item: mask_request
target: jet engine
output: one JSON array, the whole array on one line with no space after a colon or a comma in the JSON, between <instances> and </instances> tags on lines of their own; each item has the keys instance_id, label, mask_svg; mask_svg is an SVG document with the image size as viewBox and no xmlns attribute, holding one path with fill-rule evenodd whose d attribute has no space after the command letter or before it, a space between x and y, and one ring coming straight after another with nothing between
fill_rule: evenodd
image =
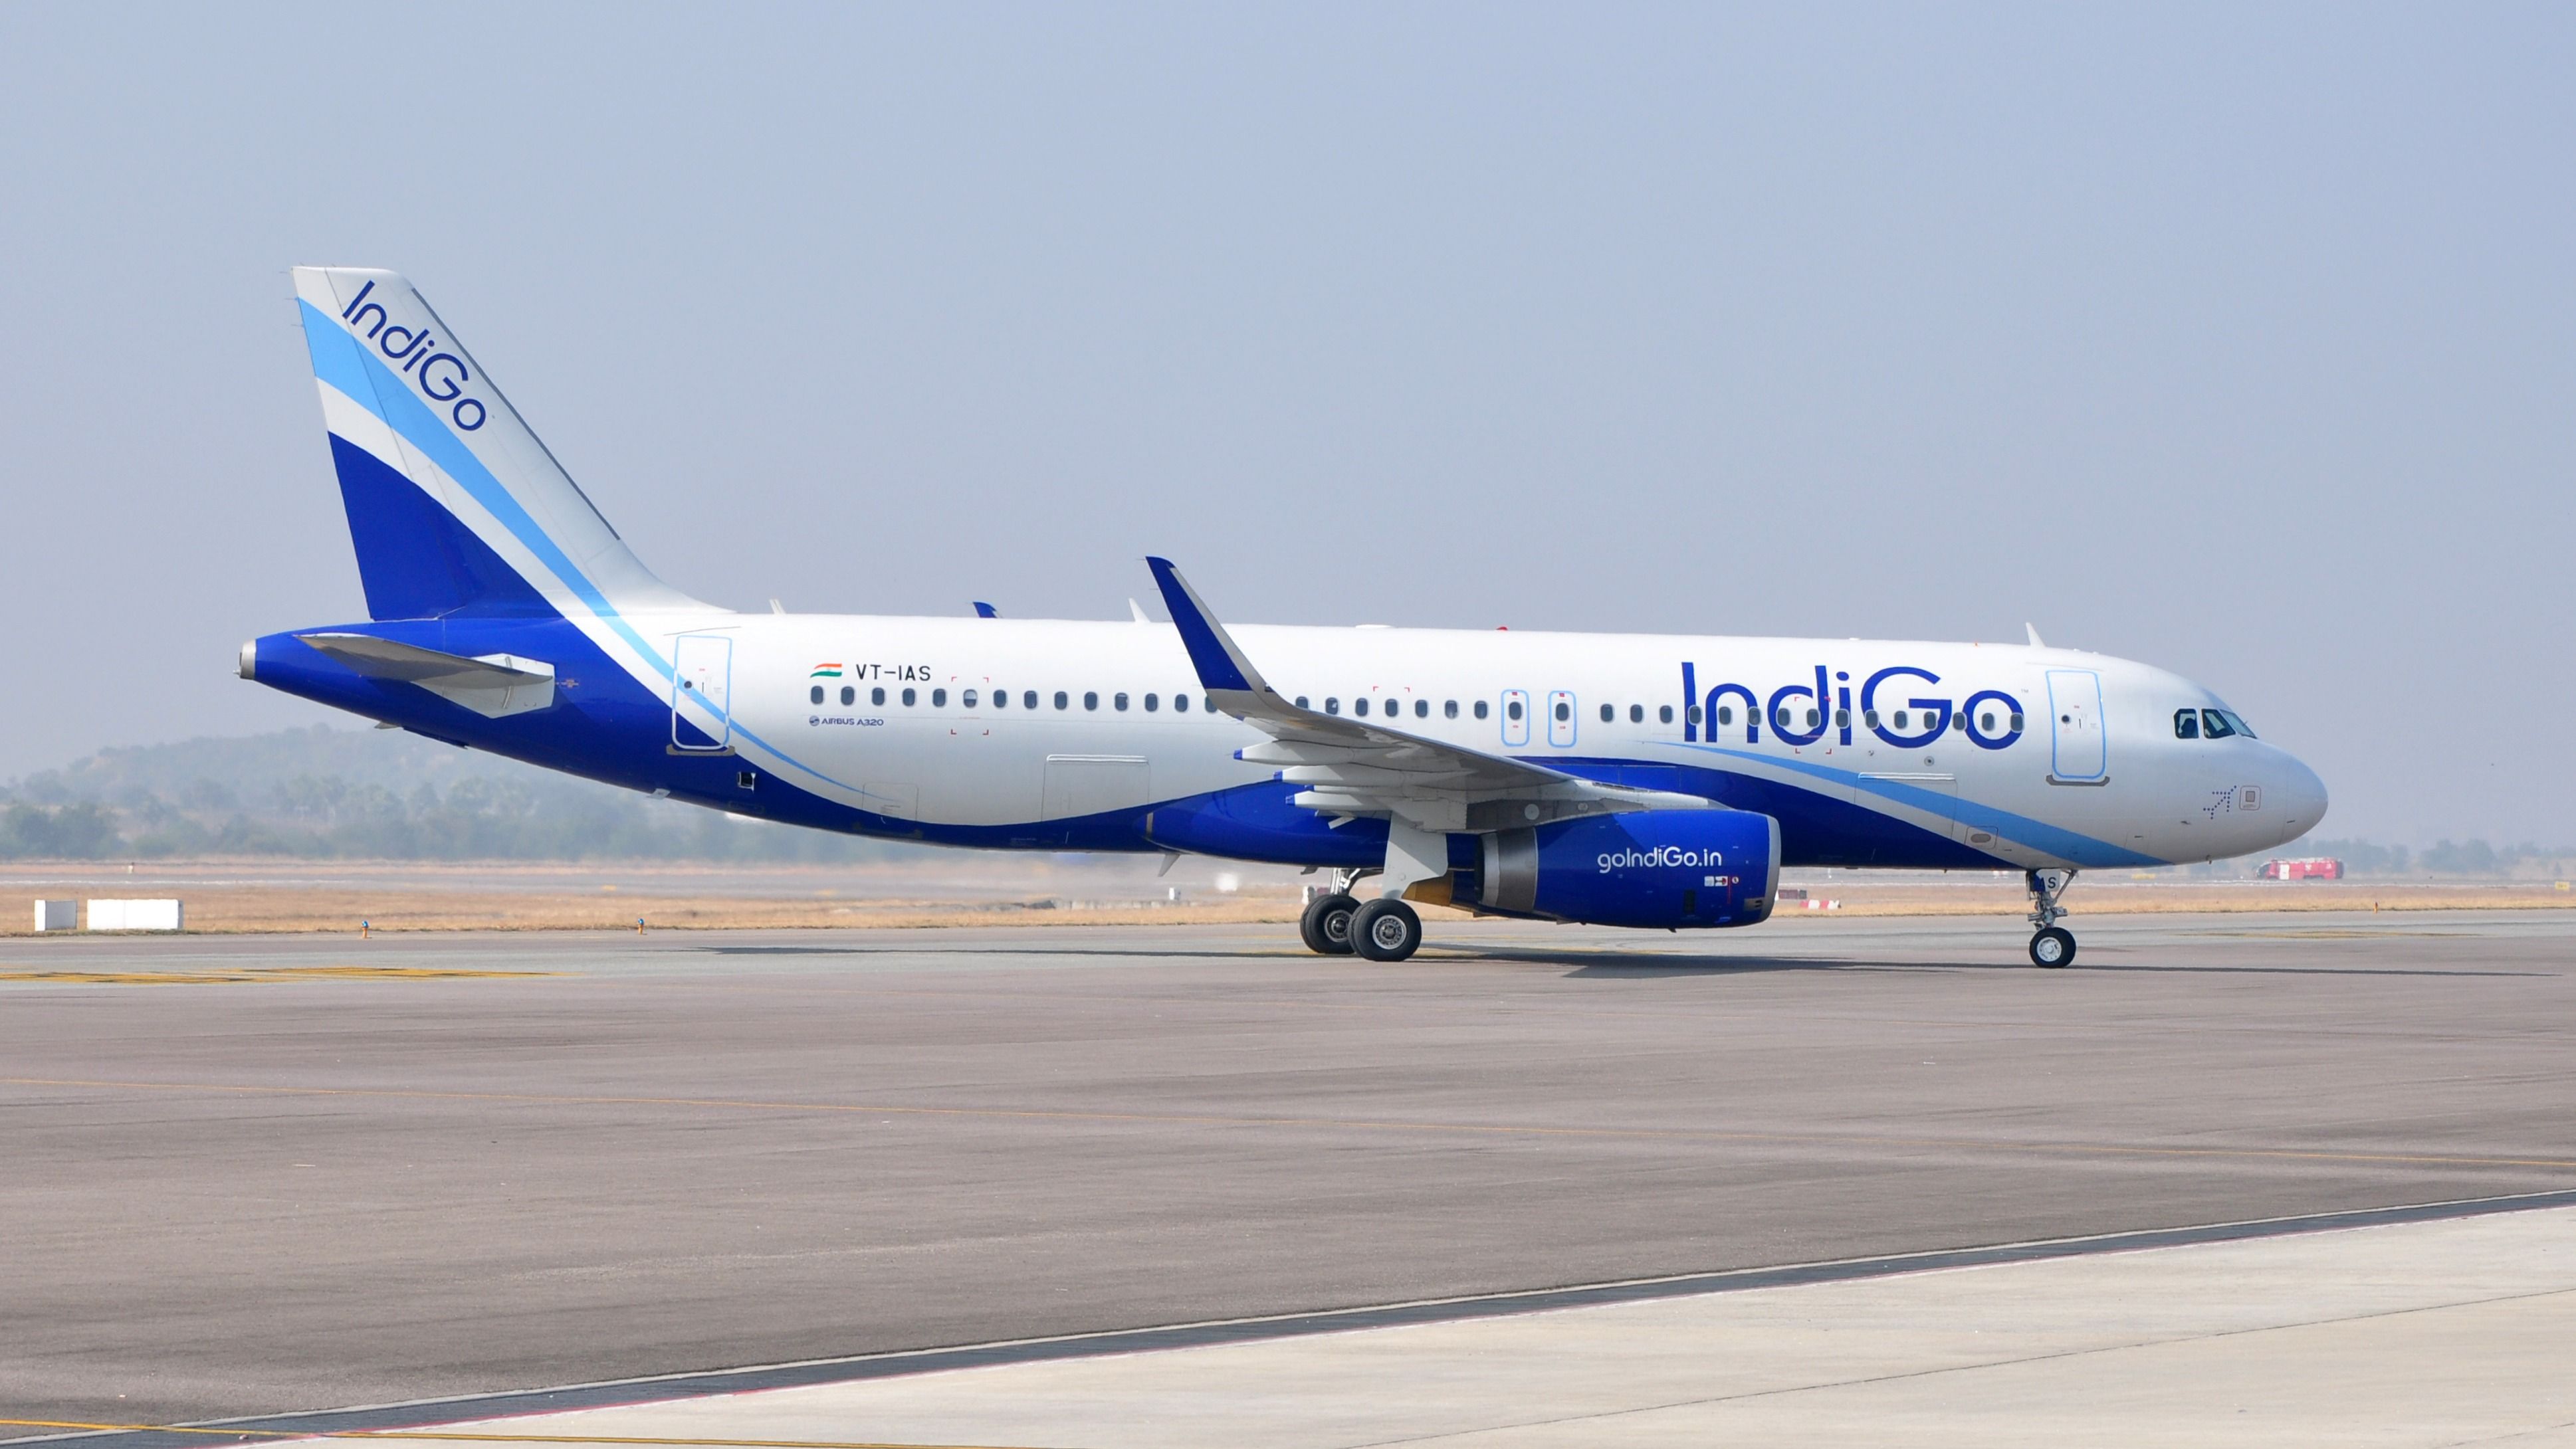
<instances>
[{"instance_id":1,"label":"jet engine","mask_svg":"<svg viewBox=\"0 0 2576 1449\"><path fill-rule=\"evenodd\" d=\"M1732 810L1654 810L1592 816L1483 835L1474 901L1456 901L1491 913L1640 928L1722 927L1755 924L1767 918L1776 899L1780 840L1778 822L1768 815Z\"/></svg>"}]
</instances>

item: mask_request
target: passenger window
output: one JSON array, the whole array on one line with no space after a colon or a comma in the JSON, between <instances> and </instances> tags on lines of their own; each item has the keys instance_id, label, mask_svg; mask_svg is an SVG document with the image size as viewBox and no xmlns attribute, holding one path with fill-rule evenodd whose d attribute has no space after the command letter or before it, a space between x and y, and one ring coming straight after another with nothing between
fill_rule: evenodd
<instances>
[{"instance_id":1,"label":"passenger window","mask_svg":"<svg viewBox=\"0 0 2576 1449\"><path fill-rule=\"evenodd\" d=\"M1557 721L1562 722L1570 721L1570 704L1559 700L1554 707L1554 714Z\"/></svg>"},{"instance_id":2,"label":"passenger window","mask_svg":"<svg viewBox=\"0 0 2576 1449\"><path fill-rule=\"evenodd\" d=\"M886 691L882 686L871 689L871 704L877 706L883 706L886 702Z\"/></svg>"},{"instance_id":3,"label":"passenger window","mask_svg":"<svg viewBox=\"0 0 2576 1449\"><path fill-rule=\"evenodd\" d=\"M916 691L911 688L906 688L901 691L900 699L902 704L907 707L913 706L916 701Z\"/></svg>"},{"instance_id":4,"label":"passenger window","mask_svg":"<svg viewBox=\"0 0 2576 1449\"><path fill-rule=\"evenodd\" d=\"M1837 729L1848 728L1850 722L1848 708L1838 708L1835 712L1835 724Z\"/></svg>"},{"instance_id":5,"label":"passenger window","mask_svg":"<svg viewBox=\"0 0 2576 1449\"><path fill-rule=\"evenodd\" d=\"M1733 714L1731 706L1719 706L1716 715L1716 723L1720 726L1731 726L1733 722Z\"/></svg>"},{"instance_id":6,"label":"passenger window","mask_svg":"<svg viewBox=\"0 0 2576 1449\"><path fill-rule=\"evenodd\" d=\"M1642 705L1630 705L1629 715L1631 723L1643 723L1644 710ZM1670 713L1667 708L1666 714Z\"/></svg>"},{"instance_id":7,"label":"passenger window","mask_svg":"<svg viewBox=\"0 0 2576 1449\"><path fill-rule=\"evenodd\" d=\"M1893 714L1893 727L1900 731L1908 729L1909 715L1907 711L1899 710Z\"/></svg>"},{"instance_id":8,"label":"passenger window","mask_svg":"<svg viewBox=\"0 0 2576 1449\"><path fill-rule=\"evenodd\" d=\"M962 693L960 703L963 708L971 710L977 706L977 691L970 689Z\"/></svg>"},{"instance_id":9,"label":"passenger window","mask_svg":"<svg viewBox=\"0 0 2576 1449\"><path fill-rule=\"evenodd\" d=\"M1308 696L1301 696L1296 697L1295 702L1296 707L1300 709L1306 709L1310 707Z\"/></svg>"},{"instance_id":10,"label":"passenger window","mask_svg":"<svg viewBox=\"0 0 2576 1449\"><path fill-rule=\"evenodd\" d=\"M1963 712L1953 715L1952 722L1952 732L1965 732L1967 728L1967 717Z\"/></svg>"},{"instance_id":11,"label":"passenger window","mask_svg":"<svg viewBox=\"0 0 2576 1449\"><path fill-rule=\"evenodd\" d=\"M1506 703L1506 718L1516 722L1522 718L1523 708L1521 702L1516 700Z\"/></svg>"},{"instance_id":12,"label":"passenger window","mask_svg":"<svg viewBox=\"0 0 2576 1449\"><path fill-rule=\"evenodd\" d=\"M1126 711L1129 705L1129 696L1123 692L1113 694L1113 708L1118 711Z\"/></svg>"},{"instance_id":13,"label":"passenger window","mask_svg":"<svg viewBox=\"0 0 2576 1449\"><path fill-rule=\"evenodd\" d=\"M1419 719L1428 719L1430 707L1428 699L1420 699L1415 702L1415 717ZM1451 712L1454 713L1454 705Z\"/></svg>"},{"instance_id":14,"label":"passenger window","mask_svg":"<svg viewBox=\"0 0 2576 1449\"><path fill-rule=\"evenodd\" d=\"M1182 713L1188 712L1190 705L1189 697L1185 695L1174 695L1173 700L1173 707L1175 712ZM1149 695L1149 708L1151 698Z\"/></svg>"},{"instance_id":15,"label":"passenger window","mask_svg":"<svg viewBox=\"0 0 2576 1449\"><path fill-rule=\"evenodd\" d=\"M1686 714L1686 720L1689 724L1696 725L1702 722L1702 707L1695 704L1687 707Z\"/></svg>"},{"instance_id":16,"label":"passenger window","mask_svg":"<svg viewBox=\"0 0 2576 1449\"><path fill-rule=\"evenodd\" d=\"M1365 716L1369 714L1369 700L1365 697L1357 697L1353 702L1353 713L1357 716Z\"/></svg>"},{"instance_id":17,"label":"passenger window","mask_svg":"<svg viewBox=\"0 0 2576 1449\"><path fill-rule=\"evenodd\" d=\"M1992 734L1995 724L1995 715L1990 711L1979 716L1979 728L1981 732Z\"/></svg>"},{"instance_id":18,"label":"passenger window","mask_svg":"<svg viewBox=\"0 0 2576 1449\"><path fill-rule=\"evenodd\" d=\"M1673 721L1673 710L1671 706L1667 705L1659 707L1658 723L1669 724Z\"/></svg>"},{"instance_id":19,"label":"passenger window","mask_svg":"<svg viewBox=\"0 0 2576 1449\"><path fill-rule=\"evenodd\" d=\"M1336 716L1340 715L1340 703L1337 697L1326 697L1324 708L1327 714Z\"/></svg>"},{"instance_id":20,"label":"passenger window","mask_svg":"<svg viewBox=\"0 0 2576 1449\"><path fill-rule=\"evenodd\" d=\"M1143 706L1146 712L1156 712L1159 708L1159 698L1157 694L1149 692L1143 696Z\"/></svg>"},{"instance_id":21,"label":"passenger window","mask_svg":"<svg viewBox=\"0 0 2576 1449\"><path fill-rule=\"evenodd\" d=\"M992 692L991 701L993 708L1008 708L1011 697L1009 691L996 690Z\"/></svg>"},{"instance_id":22,"label":"passenger window","mask_svg":"<svg viewBox=\"0 0 2576 1449\"><path fill-rule=\"evenodd\" d=\"M948 701L948 693L943 687L932 691L931 702L934 707L945 707Z\"/></svg>"},{"instance_id":23,"label":"passenger window","mask_svg":"<svg viewBox=\"0 0 2576 1449\"><path fill-rule=\"evenodd\" d=\"M2024 729L2024 715L2018 711L2014 711L2009 716L2009 730L2016 733Z\"/></svg>"},{"instance_id":24,"label":"passenger window","mask_svg":"<svg viewBox=\"0 0 2576 1449\"><path fill-rule=\"evenodd\" d=\"M1443 709L1444 719L1456 719L1459 714L1458 702L1453 699L1444 702Z\"/></svg>"},{"instance_id":25,"label":"passenger window","mask_svg":"<svg viewBox=\"0 0 2576 1449\"><path fill-rule=\"evenodd\" d=\"M839 701L844 706L854 705L856 692L852 686L844 685L839 691Z\"/></svg>"},{"instance_id":26,"label":"passenger window","mask_svg":"<svg viewBox=\"0 0 2576 1449\"><path fill-rule=\"evenodd\" d=\"M1060 711L1067 709L1069 702L1068 693L1062 690L1054 692L1053 701L1054 708Z\"/></svg>"},{"instance_id":27,"label":"passenger window","mask_svg":"<svg viewBox=\"0 0 2576 1449\"><path fill-rule=\"evenodd\" d=\"M1039 697L1036 691L1023 691L1022 700L1022 707L1033 710L1039 707ZM1059 698L1058 707L1062 708L1062 702Z\"/></svg>"},{"instance_id":28,"label":"passenger window","mask_svg":"<svg viewBox=\"0 0 2576 1449\"><path fill-rule=\"evenodd\" d=\"M1099 697L1096 691L1086 691L1082 697L1083 707L1088 711L1096 711L1099 705Z\"/></svg>"},{"instance_id":29,"label":"passenger window","mask_svg":"<svg viewBox=\"0 0 2576 1449\"><path fill-rule=\"evenodd\" d=\"M2232 737L2236 732L2224 712L2216 709L2205 709L2203 713L2204 719L2204 738L2213 739Z\"/></svg>"},{"instance_id":30,"label":"passenger window","mask_svg":"<svg viewBox=\"0 0 2576 1449\"><path fill-rule=\"evenodd\" d=\"M2174 731L2176 738L2188 740L2200 738L2199 710L2191 708L2176 710L2174 717Z\"/></svg>"},{"instance_id":31,"label":"passenger window","mask_svg":"<svg viewBox=\"0 0 2576 1449\"><path fill-rule=\"evenodd\" d=\"M1211 713L1218 712L1211 695L1203 700L1203 707L1206 712Z\"/></svg>"},{"instance_id":32,"label":"passenger window","mask_svg":"<svg viewBox=\"0 0 2576 1449\"><path fill-rule=\"evenodd\" d=\"M1473 717L1479 720L1486 719L1489 713L1489 705L1487 701L1479 699L1473 703Z\"/></svg>"},{"instance_id":33,"label":"passenger window","mask_svg":"<svg viewBox=\"0 0 2576 1449\"><path fill-rule=\"evenodd\" d=\"M818 706L824 702L824 687L820 685L813 685L809 692L810 703Z\"/></svg>"},{"instance_id":34,"label":"passenger window","mask_svg":"<svg viewBox=\"0 0 2576 1449\"><path fill-rule=\"evenodd\" d=\"M1811 708L1806 711L1806 724L1808 728L1815 728L1819 726L1821 721L1820 711L1815 708Z\"/></svg>"},{"instance_id":35,"label":"passenger window","mask_svg":"<svg viewBox=\"0 0 2576 1449\"><path fill-rule=\"evenodd\" d=\"M1614 722L1616 713L1615 706L1604 704L1599 707L1599 719L1604 723Z\"/></svg>"}]
</instances>

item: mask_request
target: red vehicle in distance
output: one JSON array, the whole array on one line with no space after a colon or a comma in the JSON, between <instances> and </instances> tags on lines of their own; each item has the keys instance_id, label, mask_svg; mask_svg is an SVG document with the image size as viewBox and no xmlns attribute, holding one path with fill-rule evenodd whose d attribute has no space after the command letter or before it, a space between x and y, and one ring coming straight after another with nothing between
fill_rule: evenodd
<instances>
[{"instance_id":1,"label":"red vehicle in distance","mask_svg":"<svg viewBox=\"0 0 2576 1449\"><path fill-rule=\"evenodd\" d=\"M2344 863L2339 859L2329 857L2298 858L2278 858L2265 861L2257 872L2258 878L2288 881L2297 880L2338 880L2345 877Z\"/></svg>"}]
</instances>

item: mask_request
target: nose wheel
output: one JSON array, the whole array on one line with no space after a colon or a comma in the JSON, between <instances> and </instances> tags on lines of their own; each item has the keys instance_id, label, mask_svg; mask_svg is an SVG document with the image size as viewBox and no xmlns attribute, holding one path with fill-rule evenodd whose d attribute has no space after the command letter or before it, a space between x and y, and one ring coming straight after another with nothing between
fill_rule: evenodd
<instances>
[{"instance_id":1,"label":"nose wheel","mask_svg":"<svg viewBox=\"0 0 2576 1449\"><path fill-rule=\"evenodd\" d=\"M2055 924L2066 914L2059 902L2077 873L2069 868L2026 871L2026 885L2035 905L2030 920L2036 929L2028 948L2033 965L2046 969L2057 969L2070 965L2076 954L2077 944L2073 934Z\"/></svg>"}]
</instances>

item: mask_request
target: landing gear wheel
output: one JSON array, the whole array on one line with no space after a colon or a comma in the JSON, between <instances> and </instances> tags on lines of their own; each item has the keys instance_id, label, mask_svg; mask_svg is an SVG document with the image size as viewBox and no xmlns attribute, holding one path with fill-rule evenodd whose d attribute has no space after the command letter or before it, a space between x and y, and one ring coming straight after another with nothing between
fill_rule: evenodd
<instances>
[{"instance_id":1,"label":"landing gear wheel","mask_svg":"<svg viewBox=\"0 0 2576 1449\"><path fill-rule=\"evenodd\" d=\"M1336 893L1318 897L1307 905L1301 917L1300 933L1305 945L1317 954L1346 955L1353 953L1352 921L1360 904L1348 894Z\"/></svg>"},{"instance_id":2,"label":"landing gear wheel","mask_svg":"<svg viewBox=\"0 0 2576 1449\"><path fill-rule=\"evenodd\" d=\"M1381 898L1361 904L1349 923L1352 948L1364 959L1380 962L1397 962L1409 958L1421 944L1422 930L1418 914L1402 900Z\"/></svg>"},{"instance_id":3,"label":"landing gear wheel","mask_svg":"<svg viewBox=\"0 0 2576 1449\"><path fill-rule=\"evenodd\" d=\"M2043 929L2034 935L2029 945L2030 960L2038 967L2050 969L2062 968L2070 964L2075 956L2077 948L2075 939L2070 932L2062 928L2052 926Z\"/></svg>"}]
</instances>

